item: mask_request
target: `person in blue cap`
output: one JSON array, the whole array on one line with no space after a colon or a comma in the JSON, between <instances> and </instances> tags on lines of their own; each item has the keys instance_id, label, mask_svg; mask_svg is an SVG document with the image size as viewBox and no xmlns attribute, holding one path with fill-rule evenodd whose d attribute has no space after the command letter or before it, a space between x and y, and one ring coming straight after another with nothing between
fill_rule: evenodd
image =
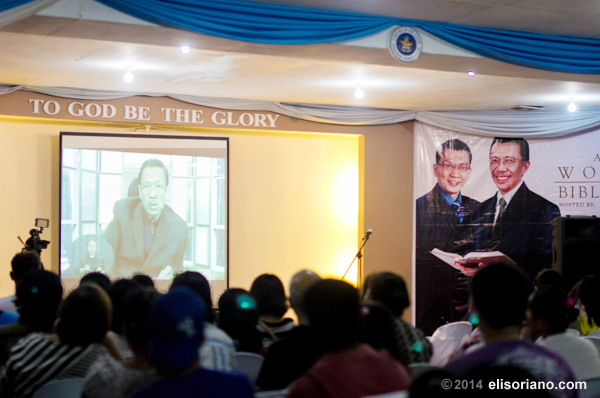
<instances>
[{"instance_id":1,"label":"person in blue cap","mask_svg":"<svg viewBox=\"0 0 600 398\"><path fill-rule=\"evenodd\" d=\"M235 373L219 372L201 368L199 364L199 348L204 339L203 332L206 310L204 303L192 292L186 288L181 287L172 289L165 295L158 297L151 307L148 328L149 337L148 352L150 364L156 368L162 378L133 396L133 398L144 398L177 397L181 398L202 396L204 398L253 397L253 388L245 376Z\"/></svg>"}]
</instances>

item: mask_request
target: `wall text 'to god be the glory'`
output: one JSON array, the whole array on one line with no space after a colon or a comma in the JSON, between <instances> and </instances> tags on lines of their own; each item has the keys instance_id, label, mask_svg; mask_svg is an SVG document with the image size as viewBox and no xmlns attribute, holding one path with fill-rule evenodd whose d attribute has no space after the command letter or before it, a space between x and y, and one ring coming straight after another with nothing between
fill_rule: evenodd
<instances>
[{"instance_id":1,"label":"wall text 'to god be the glory'","mask_svg":"<svg viewBox=\"0 0 600 398\"><path fill-rule=\"evenodd\" d=\"M239 114L229 111L214 111L205 115L203 110L173 108L161 108L162 122L193 124L204 124L205 116L215 125L222 126L267 127L274 128L279 115L267 113L252 113L246 112ZM120 118L133 121L152 121L150 107L126 105L118 108L113 104L73 101L65 107L68 114L75 117L83 117L95 119L107 119ZM32 114L58 115L61 111L61 104L56 101L48 101L37 99L30 99L29 103L33 105Z\"/></svg>"}]
</instances>

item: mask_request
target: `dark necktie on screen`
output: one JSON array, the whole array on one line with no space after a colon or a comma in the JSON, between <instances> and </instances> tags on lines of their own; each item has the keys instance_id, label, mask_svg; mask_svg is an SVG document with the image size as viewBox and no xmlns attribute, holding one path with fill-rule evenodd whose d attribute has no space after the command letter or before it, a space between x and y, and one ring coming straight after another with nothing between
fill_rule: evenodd
<instances>
[{"instance_id":1,"label":"dark necktie on screen","mask_svg":"<svg viewBox=\"0 0 600 398\"><path fill-rule=\"evenodd\" d=\"M457 199L451 206L457 219L459 223L462 223L463 221L463 208Z\"/></svg>"},{"instance_id":2,"label":"dark necktie on screen","mask_svg":"<svg viewBox=\"0 0 600 398\"><path fill-rule=\"evenodd\" d=\"M492 235L495 241L496 240L500 240L502 232L501 231L501 220L504 212L506 208L507 204L504 198L502 196L498 202L498 216L492 230Z\"/></svg>"}]
</instances>

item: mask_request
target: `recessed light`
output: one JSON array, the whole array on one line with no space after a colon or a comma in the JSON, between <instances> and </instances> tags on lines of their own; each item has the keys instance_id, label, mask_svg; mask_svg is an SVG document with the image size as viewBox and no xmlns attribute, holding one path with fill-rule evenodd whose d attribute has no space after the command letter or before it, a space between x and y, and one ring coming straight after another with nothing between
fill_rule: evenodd
<instances>
[{"instance_id":1,"label":"recessed light","mask_svg":"<svg viewBox=\"0 0 600 398\"><path fill-rule=\"evenodd\" d=\"M190 51L190 46L186 45L185 45L180 48L181 55L182 54L188 54Z\"/></svg>"},{"instance_id":2,"label":"recessed light","mask_svg":"<svg viewBox=\"0 0 600 398\"><path fill-rule=\"evenodd\" d=\"M364 97L364 91L359 87L355 90L354 95L355 97L360 99Z\"/></svg>"},{"instance_id":3,"label":"recessed light","mask_svg":"<svg viewBox=\"0 0 600 398\"><path fill-rule=\"evenodd\" d=\"M576 112L578 107L577 106L572 99L570 103L567 108L571 113L572 113Z\"/></svg>"},{"instance_id":4,"label":"recessed light","mask_svg":"<svg viewBox=\"0 0 600 398\"><path fill-rule=\"evenodd\" d=\"M469 77L475 77L475 72L473 71L468 71L467 74Z\"/></svg>"}]
</instances>

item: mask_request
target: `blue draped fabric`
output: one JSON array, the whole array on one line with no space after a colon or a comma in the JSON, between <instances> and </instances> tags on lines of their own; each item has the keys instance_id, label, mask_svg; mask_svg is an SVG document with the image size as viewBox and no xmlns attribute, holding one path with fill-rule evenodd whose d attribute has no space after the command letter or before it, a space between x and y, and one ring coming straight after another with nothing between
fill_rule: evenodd
<instances>
[{"instance_id":1,"label":"blue draped fabric","mask_svg":"<svg viewBox=\"0 0 600 398\"><path fill-rule=\"evenodd\" d=\"M217 0L213 1L197 0L97 0L98 2L140 19L160 25L202 33L236 40L269 44L309 44L344 41L373 34L392 26L396 23L394 18L306 8L258 2L233 0Z\"/></svg>"},{"instance_id":2,"label":"blue draped fabric","mask_svg":"<svg viewBox=\"0 0 600 398\"><path fill-rule=\"evenodd\" d=\"M270 44L308 44L344 41L373 34L395 25L406 25L420 28L443 40L485 57L522 66L568 73L600 74L600 40L549 35L457 25L453 24L387 17L238 0L96 0L101 3L140 19L161 25L242 41Z\"/></svg>"},{"instance_id":3,"label":"blue draped fabric","mask_svg":"<svg viewBox=\"0 0 600 398\"><path fill-rule=\"evenodd\" d=\"M31 2L35 0L1 0L0 3L0 12L14 8Z\"/></svg>"}]
</instances>

